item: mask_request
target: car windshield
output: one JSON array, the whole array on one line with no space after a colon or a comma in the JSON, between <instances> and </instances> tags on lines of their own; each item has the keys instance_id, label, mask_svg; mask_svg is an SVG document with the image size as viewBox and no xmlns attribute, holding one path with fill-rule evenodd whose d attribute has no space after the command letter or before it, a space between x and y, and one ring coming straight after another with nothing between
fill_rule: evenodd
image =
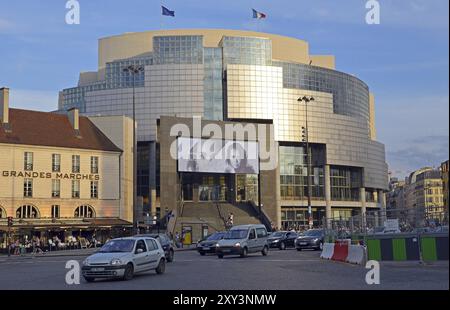
<instances>
[{"instance_id":1,"label":"car windshield","mask_svg":"<svg viewBox=\"0 0 450 310\"><path fill-rule=\"evenodd\" d=\"M283 237L285 233L283 232L276 232L270 235L272 237Z\"/></svg>"},{"instance_id":2,"label":"car windshield","mask_svg":"<svg viewBox=\"0 0 450 310\"><path fill-rule=\"evenodd\" d=\"M234 229L236 230L231 230L226 233L224 237L224 239L243 239L247 237L248 231L249 230Z\"/></svg>"},{"instance_id":3,"label":"car windshield","mask_svg":"<svg viewBox=\"0 0 450 310\"><path fill-rule=\"evenodd\" d=\"M309 230L304 233L302 234L305 236L319 236L323 233L322 232L321 230Z\"/></svg>"},{"instance_id":4,"label":"car windshield","mask_svg":"<svg viewBox=\"0 0 450 310\"><path fill-rule=\"evenodd\" d=\"M133 240L112 240L108 242L100 249L99 253L107 253L126 252L132 252L134 245L135 241Z\"/></svg>"},{"instance_id":5,"label":"car windshield","mask_svg":"<svg viewBox=\"0 0 450 310\"><path fill-rule=\"evenodd\" d=\"M215 233L211 235L206 238L206 240L211 241L215 240L219 240L223 238L224 234L225 233Z\"/></svg>"}]
</instances>

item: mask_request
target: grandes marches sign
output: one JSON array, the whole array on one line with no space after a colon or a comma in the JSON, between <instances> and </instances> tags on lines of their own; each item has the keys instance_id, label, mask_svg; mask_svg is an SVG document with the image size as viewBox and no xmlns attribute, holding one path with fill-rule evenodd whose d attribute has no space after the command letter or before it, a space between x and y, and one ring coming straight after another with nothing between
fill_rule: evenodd
<instances>
[{"instance_id":1,"label":"grandes marches sign","mask_svg":"<svg viewBox=\"0 0 450 310\"><path fill-rule=\"evenodd\" d=\"M16 177L35 178L58 179L86 180L99 180L100 176L97 174L92 174L70 173L48 172L43 172L21 171L6 171L6 170L1 173L1 177Z\"/></svg>"}]
</instances>

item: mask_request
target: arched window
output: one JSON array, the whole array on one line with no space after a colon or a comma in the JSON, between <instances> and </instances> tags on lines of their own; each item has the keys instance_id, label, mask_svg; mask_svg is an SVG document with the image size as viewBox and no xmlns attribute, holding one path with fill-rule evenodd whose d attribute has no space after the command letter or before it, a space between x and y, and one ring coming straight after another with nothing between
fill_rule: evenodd
<instances>
[{"instance_id":1,"label":"arched window","mask_svg":"<svg viewBox=\"0 0 450 310\"><path fill-rule=\"evenodd\" d=\"M84 205L77 207L74 213L74 217L79 218L94 218L95 216L95 212L93 208L89 205Z\"/></svg>"},{"instance_id":2,"label":"arched window","mask_svg":"<svg viewBox=\"0 0 450 310\"><path fill-rule=\"evenodd\" d=\"M39 218L40 216L38 208L33 205L23 205L17 209L16 212L16 218Z\"/></svg>"},{"instance_id":3,"label":"arched window","mask_svg":"<svg viewBox=\"0 0 450 310\"><path fill-rule=\"evenodd\" d=\"M1 206L0 207L0 218L6 218L7 216L5 209Z\"/></svg>"}]
</instances>

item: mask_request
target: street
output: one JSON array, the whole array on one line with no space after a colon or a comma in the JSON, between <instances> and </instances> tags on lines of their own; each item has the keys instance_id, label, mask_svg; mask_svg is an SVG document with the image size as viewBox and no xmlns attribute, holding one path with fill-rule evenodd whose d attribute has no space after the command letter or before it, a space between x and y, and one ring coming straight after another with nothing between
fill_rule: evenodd
<instances>
[{"instance_id":1,"label":"street","mask_svg":"<svg viewBox=\"0 0 450 310\"><path fill-rule=\"evenodd\" d=\"M167 265L166 274L158 275L153 271L137 275L130 281L112 280L99 280L93 283L86 283L82 277L80 285L66 285L65 280L66 271L65 263L72 259L83 262L84 256L36 257L0 257L0 290L17 289L34 289L41 290L58 289L77 290L81 289L116 290L255 290L301 290L310 289L314 290L329 289L345 290L404 289L421 289L430 290L449 289L449 268L448 261L422 265L415 262L381 262L380 285L366 285L365 276L368 270L361 266L319 259L319 251L297 251L289 249L285 251L271 250L266 258L258 254L251 254L248 258L230 257L219 259L215 256L201 256L195 251L176 251L174 262Z\"/></svg>"}]
</instances>

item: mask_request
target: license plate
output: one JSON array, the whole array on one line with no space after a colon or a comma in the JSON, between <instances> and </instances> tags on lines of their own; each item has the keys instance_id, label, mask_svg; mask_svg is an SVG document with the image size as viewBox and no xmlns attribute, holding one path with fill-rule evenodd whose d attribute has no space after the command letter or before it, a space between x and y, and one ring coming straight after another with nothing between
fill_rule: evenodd
<instances>
[{"instance_id":1,"label":"license plate","mask_svg":"<svg viewBox=\"0 0 450 310\"><path fill-rule=\"evenodd\" d=\"M91 271L96 272L104 271L104 268L92 268Z\"/></svg>"},{"instance_id":2,"label":"license plate","mask_svg":"<svg viewBox=\"0 0 450 310\"><path fill-rule=\"evenodd\" d=\"M205 251L209 251L210 249L210 247L203 247L204 252Z\"/></svg>"},{"instance_id":3,"label":"license plate","mask_svg":"<svg viewBox=\"0 0 450 310\"><path fill-rule=\"evenodd\" d=\"M303 245L307 245L307 242L301 242L298 244Z\"/></svg>"},{"instance_id":4,"label":"license plate","mask_svg":"<svg viewBox=\"0 0 450 310\"><path fill-rule=\"evenodd\" d=\"M226 249L224 249L223 252L230 252L232 250Z\"/></svg>"}]
</instances>

